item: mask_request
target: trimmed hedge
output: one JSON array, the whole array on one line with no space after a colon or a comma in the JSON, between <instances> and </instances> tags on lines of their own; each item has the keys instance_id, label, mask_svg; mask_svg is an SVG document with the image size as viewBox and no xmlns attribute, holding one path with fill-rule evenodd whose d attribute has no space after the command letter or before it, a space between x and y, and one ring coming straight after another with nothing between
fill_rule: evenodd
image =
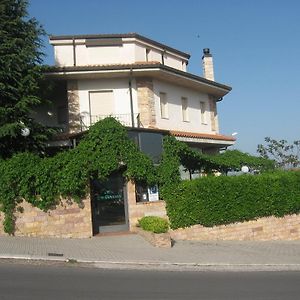
<instances>
[{"instance_id":1,"label":"trimmed hedge","mask_svg":"<svg viewBox=\"0 0 300 300\"><path fill-rule=\"evenodd\" d=\"M173 229L186 227L198 224L209 227L216 225L226 224L256 219L260 217L271 216L275 216L280 217L286 215L300 212L300 172L285 171L285 172L268 173L256 176L246 175L234 177L229 177L225 176L200 178L192 181L184 181L177 185L169 186L165 192L165 198L167 205L167 212Z\"/></svg>"},{"instance_id":2,"label":"trimmed hedge","mask_svg":"<svg viewBox=\"0 0 300 300\"><path fill-rule=\"evenodd\" d=\"M146 216L139 220L139 225L142 229L146 231L150 231L154 233L165 233L167 232L169 228L169 224L167 220L156 216Z\"/></svg>"}]
</instances>

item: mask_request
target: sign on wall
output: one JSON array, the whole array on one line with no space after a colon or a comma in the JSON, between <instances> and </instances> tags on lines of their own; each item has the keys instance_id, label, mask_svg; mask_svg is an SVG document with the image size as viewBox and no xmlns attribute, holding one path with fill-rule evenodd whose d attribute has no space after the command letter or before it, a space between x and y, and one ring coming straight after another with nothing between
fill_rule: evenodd
<instances>
[{"instance_id":1,"label":"sign on wall","mask_svg":"<svg viewBox=\"0 0 300 300\"><path fill-rule=\"evenodd\" d=\"M149 187L148 186L148 191L149 201L158 201L159 199L158 187L156 184L155 186Z\"/></svg>"}]
</instances>

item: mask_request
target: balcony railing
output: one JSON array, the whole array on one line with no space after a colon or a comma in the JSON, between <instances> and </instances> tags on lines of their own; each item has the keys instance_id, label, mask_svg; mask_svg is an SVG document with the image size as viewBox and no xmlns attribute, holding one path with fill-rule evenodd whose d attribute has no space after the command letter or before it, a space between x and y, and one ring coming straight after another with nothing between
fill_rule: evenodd
<instances>
[{"instance_id":1,"label":"balcony railing","mask_svg":"<svg viewBox=\"0 0 300 300\"><path fill-rule=\"evenodd\" d=\"M94 124L99 121L104 119L108 117L112 117L116 119L118 121L124 126L129 127L133 127L137 128L142 127L140 121L140 114L133 114L133 116L130 114L121 114L101 115L91 115L87 113L80 116L81 130L83 131L88 129L88 127Z\"/></svg>"}]
</instances>

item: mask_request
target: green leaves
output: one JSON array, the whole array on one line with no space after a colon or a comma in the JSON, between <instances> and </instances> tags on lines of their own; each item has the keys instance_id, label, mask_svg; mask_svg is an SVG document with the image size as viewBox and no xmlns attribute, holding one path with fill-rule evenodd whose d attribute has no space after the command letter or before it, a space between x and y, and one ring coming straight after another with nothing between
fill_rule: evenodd
<instances>
[{"instance_id":1,"label":"green leaves","mask_svg":"<svg viewBox=\"0 0 300 300\"><path fill-rule=\"evenodd\" d=\"M39 65L42 61L43 54L40 52L41 42L40 36L44 34L44 30L34 18L29 19L27 13L27 8L28 2L24 0L2 0L0 4L0 108L0 157L5 158L11 157L15 153L28 150L37 153L41 153L45 142L51 135L52 131L34 122L30 115L33 108L44 101L39 95L39 83L43 77L41 69ZM26 127L30 128L30 134L25 140L21 137L20 130L20 121Z\"/></svg>"},{"instance_id":2,"label":"green leaves","mask_svg":"<svg viewBox=\"0 0 300 300\"><path fill-rule=\"evenodd\" d=\"M146 231L150 231L154 233L165 233L167 232L169 228L169 224L167 220L160 217L154 216L146 216L139 220L139 225L142 229Z\"/></svg>"},{"instance_id":3,"label":"green leaves","mask_svg":"<svg viewBox=\"0 0 300 300\"><path fill-rule=\"evenodd\" d=\"M184 181L178 185L174 185L166 190L165 197L168 216L170 220L172 228L179 228L199 224L209 227L216 225L226 224L251 220L261 217L268 216L281 216L300 212L300 172L285 171L287 172L266 173L254 176L248 175L229 177L225 176L200 178L192 181Z\"/></svg>"},{"instance_id":4,"label":"green leaves","mask_svg":"<svg viewBox=\"0 0 300 300\"><path fill-rule=\"evenodd\" d=\"M117 121L113 118L106 118L92 126L87 134L75 149L70 150L59 153L53 157L47 158L41 158L36 154L25 152L14 155L11 159L0 160L0 208L6 215L4 223L6 232L12 234L14 230L14 219L13 214L19 201L24 199L33 205L45 211L54 207L59 201L61 197L73 199L78 202L86 195L89 189L90 178L106 178L115 171L121 170L128 180L142 181L151 184L156 183L155 170L150 158L144 154L140 152L136 145L128 137L126 129Z\"/></svg>"},{"instance_id":5,"label":"green leaves","mask_svg":"<svg viewBox=\"0 0 300 300\"><path fill-rule=\"evenodd\" d=\"M265 138L266 145L259 144L257 148L257 152L259 153L261 157L265 158L272 159L276 162L277 167L285 169L291 168L295 168L300 166L300 140L294 141L291 145L285 140L276 140L269 137Z\"/></svg>"}]
</instances>

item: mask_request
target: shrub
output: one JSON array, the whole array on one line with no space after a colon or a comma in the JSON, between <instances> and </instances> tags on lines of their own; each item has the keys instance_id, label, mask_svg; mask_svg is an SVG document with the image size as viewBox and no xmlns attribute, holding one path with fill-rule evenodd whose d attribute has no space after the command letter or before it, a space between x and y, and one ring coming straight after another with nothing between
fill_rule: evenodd
<instances>
[{"instance_id":1,"label":"shrub","mask_svg":"<svg viewBox=\"0 0 300 300\"><path fill-rule=\"evenodd\" d=\"M167 232L169 228L169 224L167 220L159 217L153 216L146 216L139 220L139 225L143 230L150 231L154 233L163 233Z\"/></svg>"},{"instance_id":2,"label":"shrub","mask_svg":"<svg viewBox=\"0 0 300 300\"><path fill-rule=\"evenodd\" d=\"M270 216L281 216L300 212L300 172L287 171L283 172L268 173L256 176L247 175L236 177L226 177L228 176L200 178L192 181L185 181L175 186L169 186L165 191L165 198L167 205L167 212L173 229L199 224L210 227L211 226L251 220L261 217Z\"/></svg>"}]
</instances>

